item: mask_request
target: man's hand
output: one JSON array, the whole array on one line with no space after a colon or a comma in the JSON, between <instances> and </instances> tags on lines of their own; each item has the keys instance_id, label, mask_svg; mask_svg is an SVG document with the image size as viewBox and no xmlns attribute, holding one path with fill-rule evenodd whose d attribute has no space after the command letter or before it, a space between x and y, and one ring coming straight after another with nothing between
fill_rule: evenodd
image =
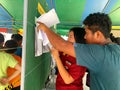
<instances>
[{"instance_id":1,"label":"man's hand","mask_svg":"<svg viewBox=\"0 0 120 90\"><path fill-rule=\"evenodd\" d=\"M47 30L48 28L45 24L41 22L36 22L39 24L37 28L38 31L41 30L45 32L46 28Z\"/></svg>"}]
</instances>

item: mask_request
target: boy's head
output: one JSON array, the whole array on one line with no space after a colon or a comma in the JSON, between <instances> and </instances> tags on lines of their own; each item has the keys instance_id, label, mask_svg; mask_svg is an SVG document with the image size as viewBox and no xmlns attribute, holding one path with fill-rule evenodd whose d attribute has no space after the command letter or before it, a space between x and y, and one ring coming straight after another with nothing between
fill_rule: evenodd
<instances>
[{"instance_id":1,"label":"boy's head","mask_svg":"<svg viewBox=\"0 0 120 90\"><path fill-rule=\"evenodd\" d=\"M21 46L22 42L22 38L24 38L19 34L12 34L11 39L16 41L18 44L18 46Z\"/></svg>"},{"instance_id":2,"label":"boy's head","mask_svg":"<svg viewBox=\"0 0 120 90\"><path fill-rule=\"evenodd\" d=\"M11 54L15 52L17 49L18 45L16 41L14 40L7 40L5 43L4 47L9 49L5 51L8 53L12 53Z\"/></svg>"},{"instance_id":3,"label":"boy's head","mask_svg":"<svg viewBox=\"0 0 120 90\"><path fill-rule=\"evenodd\" d=\"M98 38L98 36L102 35L104 38L105 39L109 38L110 36L111 29L112 25L112 23L108 15L109 14L101 13L97 12L99 13L95 13L91 14L88 16L86 18L83 22L84 26L85 24L86 35L85 36L86 40L89 39L91 40L89 40L90 42L88 43L99 43L99 40L97 40ZM99 38L100 40L100 37Z\"/></svg>"}]
</instances>

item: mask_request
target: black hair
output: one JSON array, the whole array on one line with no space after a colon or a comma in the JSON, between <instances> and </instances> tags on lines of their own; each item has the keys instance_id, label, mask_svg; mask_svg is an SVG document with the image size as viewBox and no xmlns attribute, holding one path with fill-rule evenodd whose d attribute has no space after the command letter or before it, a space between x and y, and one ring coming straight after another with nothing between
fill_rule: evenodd
<instances>
[{"instance_id":1,"label":"black hair","mask_svg":"<svg viewBox=\"0 0 120 90\"><path fill-rule=\"evenodd\" d=\"M85 29L80 27L75 27L71 28L69 32L73 31L74 32L74 36L76 43L83 43L84 45L85 41L84 37L85 35Z\"/></svg>"},{"instance_id":2,"label":"black hair","mask_svg":"<svg viewBox=\"0 0 120 90\"><path fill-rule=\"evenodd\" d=\"M3 48L3 44L5 39L4 40L4 35L0 33L0 48Z\"/></svg>"},{"instance_id":3,"label":"black hair","mask_svg":"<svg viewBox=\"0 0 120 90\"><path fill-rule=\"evenodd\" d=\"M22 40L22 36L19 34L12 34L11 39L16 40L18 42Z\"/></svg>"},{"instance_id":4,"label":"black hair","mask_svg":"<svg viewBox=\"0 0 120 90\"><path fill-rule=\"evenodd\" d=\"M0 33L0 43L4 42L4 35Z\"/></svg>"},{"instance_id":5,"label":"black hair","mask_svg":"<svg viewBox=\"0 0 120 90\"><path fill-rule=\"evenodd\" d=\"M112 34L114 33L111 33L110 36L111 41L118 44L119 46L120 44L120 37L116 37Z\"/></svg>"},{"instance_id":6,"label":"black hair","mask_svg":"<svg viewBox=\"0 0 120 90\"><path fill-rule=\"evenodd\" d=\"M85 26L89 26L88 27L93 33L99 30L101 32L102 32L105 38L109 38L110 36L111 29L112 25L111 19L109 18L108 14L97 12L99 13L95 13L91 14L88 16L86 18L83 22L83 23Z\"/></svg>"},{"instance_id":7,"label":"black hair","mask_svg":"<svg viewBox=\"0 0 120 90\"><path fill-rule=\"evenodd\" d=\"M13 53L17 50L18 44L15 40L7 40L5 43L4 47L9 49L5 51L8 53Z\"/></svg>"},{"instance_id":8,"label":"black hair","mask_svg":"<svg viewBox=\"0 0 120 90\"><path fill-rule=\"evenodd\" d=\"M19 34L12 34L11 39L16 41L18 44L18 46L21 46L22 40L23 37Z\"/></svg>"}]
</instances>

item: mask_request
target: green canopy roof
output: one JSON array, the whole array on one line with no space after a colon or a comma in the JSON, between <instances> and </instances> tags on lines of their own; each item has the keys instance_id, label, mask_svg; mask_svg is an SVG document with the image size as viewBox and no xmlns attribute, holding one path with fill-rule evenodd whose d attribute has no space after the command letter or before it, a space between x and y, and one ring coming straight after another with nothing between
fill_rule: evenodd
<instances>
[{"instance_id":1,"label":"green canopy roof","mask_svg":"<svg viewBox=\"0 0 120 90\"><path fill-rule=\"evenodd\" d=\"M46 12L52 8L56 8L55 9L57 13L61 23L57 25L57 30L62 30L60 31L66 30L74 26L81 26L83 21L85 17L91 13L98 12L103 12L109 14L109 15L111 18L113 24L111 25L116 26L120 26L120 22L119 18L120 14L120 0L39 0L39 1ZM0 0L0 3L11 16L12 17L11 22L12 20L12 28L18 30L16 29L23 28L23 8L24 0ZM3 12L0 11L0 17L2 16ZM1 20L0 22L2 22L1 18L0 20ZM0 27L3 25L0 23L1 24ZM66 32L68 31L64 31Z\"/></svg>"}]
</instances>

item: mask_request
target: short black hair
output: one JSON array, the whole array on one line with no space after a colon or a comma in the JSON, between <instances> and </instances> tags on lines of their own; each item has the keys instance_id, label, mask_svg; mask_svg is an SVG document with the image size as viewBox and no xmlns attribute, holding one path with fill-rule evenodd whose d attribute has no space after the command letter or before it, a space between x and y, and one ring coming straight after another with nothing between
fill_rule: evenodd
<instances>
[{"instance_id":1,"label":"short black hair","mask_svg":"<svg viewBox=\"0 0 120 90\"><path fill-rule=\"evenodd\" d=\"M17 50L18 44L15 40L7 40L5 43L4 47L9 49L5 51L8 53L13 53Z\"/></svg>"},{"instance_id":2,"label":"short black hair","mask_svg":"<svg viewBox=\"0 0 120 90\"><path fill-rule=\"evenodd\" d=\"M73 31L75 40L76 43L80 43L85 44L85 38L84 40L85 33L85 29L80 27L74 27L70 29L69 32Z\"/></svg>"},{"instance_id":3,"label":"short black hair","mask_svg":"<svg viewBox=\"0 0 120 90\"><path fill-rule=\"evenodd\" d=\"M85 26L89 26L88 27L93 33L99 30L101 32L102 32L105 38L109 38L110 36L111 29L112 25L111 19L109 18L108 14L97 12L99 13L95 13L91 14L88 16L86 18L83 22L83 23Z\"/></svg>"},{"instance_id":4,"label":"short black hair","mask_svg":"<svg viewBox=\"0 0 120 90\"><path fill-rule=\"evenodd\" d=\"M12 34L11 39L12 39L18 42L22 40L23 37L19 34Z\"/></svg>"},{"instance_id":5,"label":"short black hair","mask_svg":"<svg viewBox=\"0 0 120 90\"><path fill-rule=\"evenodd\" d=\"M0 43L4 42L4 35L0 33Z\"/></svg>"}]
</instances>

